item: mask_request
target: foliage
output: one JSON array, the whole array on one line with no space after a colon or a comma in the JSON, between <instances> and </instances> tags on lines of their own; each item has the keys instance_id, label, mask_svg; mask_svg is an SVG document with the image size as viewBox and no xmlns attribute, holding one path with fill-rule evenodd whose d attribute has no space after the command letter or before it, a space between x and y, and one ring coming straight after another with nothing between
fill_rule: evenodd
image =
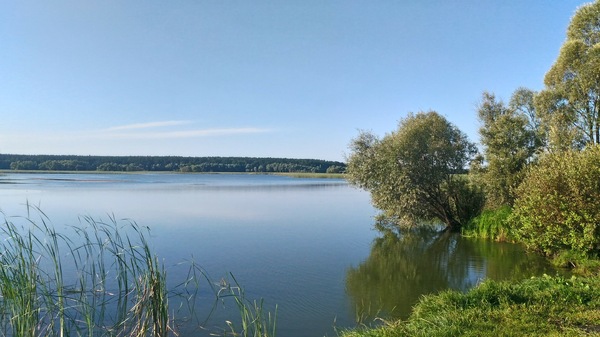
<instances>
[{"instance_id":1,"label":"foliage","mask_svg":"<svg viewBox=\"0 0 600 337\"><path fill-rule=\"evenodd\" d=\"M485 187L488 206L494 208L512 204L514 199L513 190L521 181L521 171L532 159L538 146L543 142L538 135L536 127L538 123L532 101L533 93L527 89L521 88L516 91L511 100L511 105L507 108L503 102L497 100L493 94L484 92L481 103L478 108L478 114L481 126L479 131L484 154L483 160L488 164L480 170L472 172L479 174L479 179Z\"/></svg>"},{"instance_id":2,"label":"foliage","mask_svg":"<svg viewBox=\"0 0 600 337\"><path fill-rule=\"evenodd\" d=\"M546 149L548 141L547 136L542 126L542 121L539 113L535 106L535 97L538 93L528 88L520 87L513 92L507 108L511 109L516 115L524 116L527 120L526 130L532 133L533 138L531 140L530 147L534 156L542 149Z\"/></svg>"},{"instance_id":3,"label":"foliage","mask_svg":"<svg viewBox=\"0 0 600 337\"><path fill-rule=\"evenodd\" d=\"M281 172L304 173L324 173L328 172L343 173L345 169L345 163L312 159L266 158L232 157L186 157L164 156L69 156L47 155L20 155L0 154L0 169L25 170L72 171L114 171L118 172L147 171L209 172Z\"/></svg>"},{"instance_id":4,"label":"foliage","mask_svg":"<svg viewBox=\"0 0 600 337\"><path fill-rule=\"evenodd\" d=\"M552 153L542 158L538 164L528 171L523 182L517 190L518 197L515 203L511 221L519 240L529 247L550 256L566 250L585 256L600 254L600 145L593 145L582 151L568 151Z\"/></svg>"},{"instance_id":5,"label":"foliage","mask_svg":"<svg viewBox=\"0 0 600 337\"><path fill-rule=\"evenodd\" d=\"M462 228L462 233L464 236L477 238L490 239L497 241L513 241L513 235L508 222L509 217L512 211L511 207L507 206L496 209L486 209L479 215L471 220L467 225Z\"/></svg>"},{"instance_id":6,"label":"foliage","mask_svg":"<svg viewBox=\"0 0 600 337\"><path fill-rule=\"evenodd\" d=\"M459 175L464 170L475 151L475 147L460 130L436 112L412 114L401 120L397 130L380 139L368 132L362 132L351 143L351 154L348 159L348 179L351 184L370 191L373 204L384 212L385 216L395 219L398 225L410 226L423 221L438 220L446 224L449 229L456 230L479 212L482 202L481 192L470 185L468 181Z\"/></svg>"},{"instance_id":7,"label":"foliage","mask_svg":"<svg viewBox=\"0 0 600 337\"><path fill-rule=\"evenodd\" d=\"M559 336L600 336L600 278L569 278L544 276L529 279L516 283L492 281L488 280L466 293L448 291L433 295L427 295L422 298L407 321L392 322L375 329L367 329L344 332L340 336L347 337L424 336Z\"/></svg>"},{"instance_id":8,"label":"foliage","mask_svg":"<svg viewBox=\"0 0 600 337\"><path fill-rule=\"evenodd\" d=\"M567 38L562 47L557 59L546 75L544 81L546 87L535 99L535 103L541 114L550 142L551 148L558 150L581 148L586 144L600 144L600 1L596 0L579 8L573 17L567 30Z\"/></svg>"},{"instance_id":9,"label":"foliage","mask_svg":"<svg viewBox=\"0 0 600 337\"><path fill-rule=\"evenodd\" d=\"M345 171L345 166L335 165L331 165L333 166L329 166L326 170L326 173L330 173L334 174L344 173Z\"/></svg>"}]
</instances>

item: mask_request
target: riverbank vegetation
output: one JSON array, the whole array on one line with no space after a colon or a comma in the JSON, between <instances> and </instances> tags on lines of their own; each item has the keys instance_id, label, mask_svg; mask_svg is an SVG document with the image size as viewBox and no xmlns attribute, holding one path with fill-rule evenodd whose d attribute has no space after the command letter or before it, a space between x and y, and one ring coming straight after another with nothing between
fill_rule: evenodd
<instances>
[{"instance_id":1,"label":"riverbank vegetation","mask_svg":"<svg viewBox=\"0 0 600 337\"><path fill-rule=\"evenodd\" d=\"M393 322L376 329L344 332L342 336L511 336L530 335L571 336L600 335L600 304L597 290L600 282L600 2L596 0L577 9L567 30L567 37L554 64L544 78L545 89L537 92L524 88L516 89L507 106L492 93L484 92L477 111L480 122L481 153L470 154L451 148L464 141L459 137L445 137L440 133L421 135L408 140L397 135L408 132L409 126L403 119L396 131L380 139L371 134L361 133L351 144L352 152L348 159L348 173L350 182L371 192L373 204L382 210L382 216L395 215L397 210L409 215L413 226L433 220L444 223L450 228L459 228L463 235L517 243L582 276L569 279L550 276L513 283L486 281L466 293L446 292L425 296L414 308L407 320ZM439 200L452 201L452 210L468 209L460 221L452 223L440 212L413 211L419 204L426 209ZM451 195L447 193L458 185L451 184L460 170L450 161L459 158L470 160L468 178ZM443 167L445 174L454 177L443 184L438 183L435 175L428 179L419 179L421 172L427 172L432 167ZM406 223L392 218L390 222L399 228L406 227ZM424 118L432 112L421 112L408 118ZM482 203L476 202L477 191L482 191ZM442 149L449 149L450 155L441 156ZM425 128L424 132L433 132L434 128ZM420 139L426 139L423 147Z\"/></svg>"},{"instance_id":2,"label":"riverbank vegetation","mask_svg":"<svg viewBox=\"0 0 600 337\"><path fill-rule=\"evenodd\" d=\"M508 282L486 281L468 292L446 291L438 294L425 296L414 306L411 316L405 321L384 321L379 327L371 329L366 328L340 332L343 337L412 337L421 336L425 337L446 336L557 336L600 336L600 278L586 278L574 277L568 278L544 276L525 280L518 282Z\"/></svg>"}]
</instances>

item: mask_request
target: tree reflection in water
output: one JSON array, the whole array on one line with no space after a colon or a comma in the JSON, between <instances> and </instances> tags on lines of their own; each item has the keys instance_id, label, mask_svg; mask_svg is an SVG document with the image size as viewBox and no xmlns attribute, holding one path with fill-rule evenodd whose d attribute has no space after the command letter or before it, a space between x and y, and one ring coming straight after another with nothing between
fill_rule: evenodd
<instances>
[{"instance_id":1,"label":"tree reflection in water","mask_svg":"<svg viewBox=\"0 0 600 337\"><path fill-rule=\"evenodd\" d=\"M456 233L441 231L434 227L419 227L408 230L386 230L384 234L373 242L370 256L358 266L347 270L346 291L350 298L355 310L357 322L366 322L377 317L407 318L412 307L422 295L449 289L459 290L463 291L473 287L486 277L497 280L526 278L537 275L558 273L542 258L532 254L528 254L518 245L465 238Z\"/></svg>"}]
</instances>

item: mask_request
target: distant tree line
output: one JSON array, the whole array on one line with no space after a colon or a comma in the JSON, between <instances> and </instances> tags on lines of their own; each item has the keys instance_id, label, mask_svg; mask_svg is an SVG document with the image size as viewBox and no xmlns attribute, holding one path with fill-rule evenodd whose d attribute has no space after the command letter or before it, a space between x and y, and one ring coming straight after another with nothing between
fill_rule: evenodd
<instances>
[{"instance_id":1,"label":"distant tree line","mask_svg":"<svg viewBox=\"0 0 600 337\"><path fill-rule=\"evenodd\" d=\"M236 157L188 157L166 156L85 156L63 155L24 155L0 154L0 169L7 170L79 171L121 171L125 172L142 171L208 172L252 172L328 173L341 173L345 172L346 165L341 162L312 159L268 158Z\"/></svg>"}]
</instances>

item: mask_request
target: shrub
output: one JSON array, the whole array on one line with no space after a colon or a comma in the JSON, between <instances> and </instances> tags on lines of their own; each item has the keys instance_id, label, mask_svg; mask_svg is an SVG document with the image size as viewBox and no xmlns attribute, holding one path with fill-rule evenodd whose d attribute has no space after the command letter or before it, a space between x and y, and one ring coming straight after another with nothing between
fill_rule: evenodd
<instances>
[{"instance_id":1,"label":"shrub","mask_svg":"<svg viewBox=\"0 0 600 337\"><path fill-rule=\"evenodd\" d=\"M582 151L567 151L548 154L535 166L528 171L523 182L517 189L517 198L510 221L516 230L517 238L530 248L551 256L565 250L584 256L597 256L600 251L600 145L589 147Z\"/></svg>"}]
</instances>

